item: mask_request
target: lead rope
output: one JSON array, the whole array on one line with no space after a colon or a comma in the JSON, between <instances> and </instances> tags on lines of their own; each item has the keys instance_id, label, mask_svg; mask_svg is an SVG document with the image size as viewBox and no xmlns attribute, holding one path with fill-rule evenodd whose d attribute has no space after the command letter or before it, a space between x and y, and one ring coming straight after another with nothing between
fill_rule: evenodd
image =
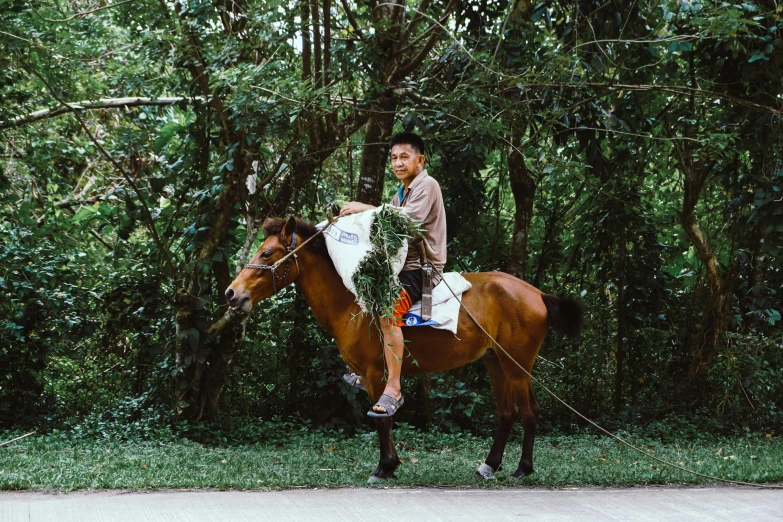
<instances>
[{"instance_id":1,"label":"lead rope","mask_svg":"<svg viewBox=\"0 0 783 522\"><path fill-rule=\"evenodd\" d=\"M783 486L759 484L732 480L706 474L695 471L664 460L649 453L637 447L599 425L578 411L567 403L540 381L540 380L533 376L508 353L481 325L469 310L465 306L460 298L452 289L446 280L442 271L436 267L434 267L440 275L442 280L446 285L449 290L460 302L461 307L463 308L473 321L496 346L534 382L540 386L550 395L578 416L602 432L621 443L653 460L670 467L701 477L721 482L764 489L783 489Z\"/></svg>"}]
</instances>

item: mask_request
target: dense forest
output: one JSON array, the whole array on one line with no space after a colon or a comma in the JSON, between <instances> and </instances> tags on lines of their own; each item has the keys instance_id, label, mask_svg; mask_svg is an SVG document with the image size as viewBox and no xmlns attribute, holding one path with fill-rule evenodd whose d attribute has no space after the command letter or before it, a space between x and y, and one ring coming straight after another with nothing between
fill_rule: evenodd
<instances>
[{"instance_id":1,"label":"dense forest","mask_svg":"<svg viewBox=\"0 0 783 522\"><path fill-rule=\"evenodd\" d=\"M783 7L774 0L512 0L121 0L0 0L0 428L31 426L94 430L113 423L144 429L252 419L285 423L290 418L341 429L363 426L368 400L340 381L345 368L334 345L292 285L248 314L228 310L223 292L263 239L261 225L267 217L294 215L320 222L326 206L353 200L376 204L390 200L398 185L388 166L387 140L395 131L417 131L427 143L428 171L442 186L448 220L448 269L463 272L503 270L553 294L580 298L589 320L580 340L572 342L550 333L535 367L536 375L582 412L615 426L691 426L707 430L778 429L783 426L783 267L779 255L783 239ZM495 414L488 378L481 362L457 371L403 379L408 400L398 419L425 428L485 430ZM583 423L539 389L543 430L573 431Z\"/></svg>"}]
</instances>

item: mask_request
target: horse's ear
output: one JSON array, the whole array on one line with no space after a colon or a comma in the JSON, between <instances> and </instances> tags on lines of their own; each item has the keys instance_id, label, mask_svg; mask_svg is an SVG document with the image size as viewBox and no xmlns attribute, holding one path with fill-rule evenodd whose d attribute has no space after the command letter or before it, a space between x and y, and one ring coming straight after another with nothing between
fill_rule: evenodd
<instances>
[{"instance_id":1,"label":"horse's ear","mask_svg":"<svg viewBox=\"0 0 783 522\"><path fill-rule=\"evenodd\" d=\"M296 226L296 220L294 216L290 217L285 226L282 235L287 239L291 237L295 230Z\"/></svg>"}]
</instances>

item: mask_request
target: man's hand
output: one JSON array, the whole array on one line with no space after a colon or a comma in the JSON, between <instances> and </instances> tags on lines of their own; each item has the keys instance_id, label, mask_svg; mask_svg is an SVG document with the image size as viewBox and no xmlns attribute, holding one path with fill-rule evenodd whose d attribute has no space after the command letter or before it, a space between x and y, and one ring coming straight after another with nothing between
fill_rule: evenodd
<instances>
[{"instance_id":1,"label":"man's hand","mask_svg":"<svg viewBox=\"0 0 783 522\"><path fill-rule=\"evenodd\" d=\"M359 202L354 201L346 203L340 210L339 216L345 216L358 213L375 208L374 206L366 204Z\"/></svg>"}]
</instances>

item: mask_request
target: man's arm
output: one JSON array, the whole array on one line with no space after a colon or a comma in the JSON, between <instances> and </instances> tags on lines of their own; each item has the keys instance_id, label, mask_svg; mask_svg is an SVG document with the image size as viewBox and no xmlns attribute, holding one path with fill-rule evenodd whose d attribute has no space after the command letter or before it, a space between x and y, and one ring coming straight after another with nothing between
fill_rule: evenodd
<instances>
[{"instance_id":1,"label":"man's arm","mask_svg":"<svg viewBox=\"0 0 783 522\"><path fill-rule=\"evenodd\" d=\"M342 207L340 211L339 216L345 216L362 212L372 209L376 208L375 206L366 204L359 202L353 201L347 203Z\"/></svg>"}]
</instances>

